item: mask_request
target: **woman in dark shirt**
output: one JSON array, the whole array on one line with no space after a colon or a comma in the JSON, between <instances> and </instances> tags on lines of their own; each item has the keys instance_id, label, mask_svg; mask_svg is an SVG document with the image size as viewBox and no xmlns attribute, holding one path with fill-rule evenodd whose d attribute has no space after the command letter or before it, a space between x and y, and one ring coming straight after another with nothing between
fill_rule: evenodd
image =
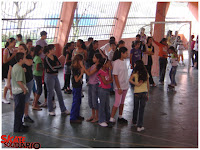
<instances>
[{"instance_id":1,"label":"woman in dark shirt","mask_svg":"<svg viewBox=\"0 0 200 150\"><path fill-rule=\"evenodd\" d=\"M45 74L45 81L47 88L47 104L49 112L49 115L54 116L55 116L55 111L54 113L52 99L54 91L55 90L57 95L61 111L61 114L65 115L69 115L70 113L66 108L64 103L62 94L60 86L60 83L58 79L58 69L60 69L62 67L61 64L58 59L55 55L55 50L56 50L54 45L52 44L51 44L46 47L45 46L44 52L47 53L48 53L44 60Z\"/></svg>"}]
</instances>

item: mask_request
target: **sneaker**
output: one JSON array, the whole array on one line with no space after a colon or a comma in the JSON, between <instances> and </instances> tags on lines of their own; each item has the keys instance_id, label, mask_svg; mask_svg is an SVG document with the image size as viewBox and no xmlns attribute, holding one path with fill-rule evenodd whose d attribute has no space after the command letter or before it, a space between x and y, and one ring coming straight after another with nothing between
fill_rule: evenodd
<instances>
[{"instance_id":1,"label":"sneaker","mask_svg":"<svg viewBox=\"0 0 200 150\"><path fill-rule=\"evenodd\" d=\"M41 105L41 102L39 101L36 103L39 105Z\"/></svg>"},{"instance_id":2,"label":"sneaker","mask_svg":"<svg viewBox=\"0 0 200 150\"><path fill-rule=\"evenodd\" d=\"M82 120L77 120L79 119L75 120L70 120L70 123L82 123Z\"/></svg>"},{"instance_id":3,"label":"sneaker","mask_svg":"<svg viewBox=\"0 0 200 150\"><path fill-rule=\"evenodd\" d=\"M8 100L3 98L2 101L2 102L6 104L10 104L10 100L9 102Z\"/></svg>"},{"instance_id":4,"label":"sneaker","mask_svg":"<svg viewBox=\"0 0 200 150\"><path fill-rule=\"evenodd\" d=\"M61 113L61 115L70 115L70 113L67 109L66 111Z\"/></svg>"},{"instance_id":5,"label":"sneaker","mask_svg":"<svg viewBox=\"0 0 200 150\"><path fill-rule=\"evenodd\" d=\"M110 118L109 122L115 123L116 121L113 117L113 119Z\"/></svg>"},{"instance_id":6,"label":"sneaker","mask_svg":"<svg viewBox=\"0 0 200 150\"><path fill-rule=\"evenodd\" d=\"M144 127L137 127L137 131L140 132L144 130Z\"/></svg>"},{"instance_id":7,"label":"sneaker","mask_svg":"<svg viewBox=\"0 0 200 150\"><path fill-rule=\"evenodd\" d=\"M65 87L64 87L60 90L65 90Z\"/></svg>"},{"instance_id":8,"label":"sneaker","mask_svg":"<svg viewBox=\"0 0 200 150\"><path fill-rule=\"evenodd\" d=\"M109 125L105 122L101 123L98 124L103 127L107 127Z\"/></svg>"},{"instance_id":9,"label":"sneaker","mask_svg":"<svg viewBox=\"0 0 200 150\"><path fill-rule=\"evenodd\" d=\"M21 130L14 130L14 132L28 132L29 126L22 125L20 129Z\"/></svg>"},{"instance_id":10,"label":"sneaker","mask_svg":"<svg viewBox=\"0 0 200 150\"><path fill-rule=\"evenodd\" d=\"M127 124L128 122L126 119L122 118L118 118L118 122L122 124Z\"/></svg>"},{"instance_id":11,"label":"sneaker","mask_svg":"<svg viewBox=\"0 0 200 150\"><path fill-rule=\"evenodd\" d=\"M25 116L27 117L24 117L24 122L33 123L34 123L34 119L33 121L29 116Z\"/></svg>"},{"instance_id":12,"label":"sneaker","mask_svg":"<svg viewBox=\"0 0 200 150\"><path fill-rule=\"evenodd\" d=\"M40 105L38 106L43 107L47 107L47 102L45 102Z\"/></svg>"},{"instance_id":13,"label":"sneaker","mask_svg":"<svg viewBox=\"0 0 200 150\"><path fill-rule=\"evenodd\" d=\"M12 100L14 99L12 94L12 96L10 95L9 95L9 99Z\"/></svg>"},{"instance_id":14,"label":"sneaker","mask_svg":"<svg viewBox=\"0 0 200 150\"><path fill-rule=\"evenodd\" d=\"M79 115L78 120L84 120L84 117L80 116Z\"/></svg>"},{"instance_id":15,"label":"sneaker","mask_svg":"<svg viewBox=\"0 0 200 150\"><path fill-rule=\"evenodd\" d=\"M49 112L50 117L51 116L55 116L56 115L55 112Z\"/></svg>"}]
</instances>

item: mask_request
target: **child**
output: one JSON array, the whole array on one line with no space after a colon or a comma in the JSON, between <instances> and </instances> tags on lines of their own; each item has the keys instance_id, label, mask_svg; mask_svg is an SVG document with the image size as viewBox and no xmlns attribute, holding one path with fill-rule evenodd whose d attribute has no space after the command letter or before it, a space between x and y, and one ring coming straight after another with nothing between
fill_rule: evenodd
<instances>
[{"instance_id":1,"label":"child","mask_svg":"<svg viewBox=\"0 0 200 150\"><path fill-rule=\"evenodd\" d=\"M137 123L137 131L139 132L143 130L144 130L143 124L144 108L145 110L146 101L148 100L149 82L149 77L146 69L142 60L137 60L134 65L135 69L133 74L131 76L129 80L129 82L135 85L134 90L134 104L133 117L132 122L135 126ZM139 112L139 120L138 117L138 110ZM134 77L135 81L134 83L133 79ZM144 82L139 82L139 81L143 81Z\"/></svg>"},{"instance_id":2,"label":"child","mask_svg":"<svg viewBox=\"0 0 200 150\"><path fill-rule=\"evenodd\" d=\"M172 46L170 47L169 48L169 53L171 53L171 60L170 61L172 66L171 70L169 74L171 82L172 83L168 85L173 87L176 86L175 76L178 64L178 57L174 47Z\"/></svg>"},{"instance_id":3,"label":"child","mask_svg":"<svg viewBox=\"0 0 200 150\"><path fill-rule=\"evenodd\" d=\"M40 96L42 93L42 82L43 66L42 59L39 57L42 52L42 47L39 45L38 44L35 48L33 63L34 63L33 73L35 81L36 81L37 89L35 98L33 102L33 106L32 109L34 110L38 110L38 111L42 110L38 104L38 99L39 101Z\"/></svg>"},{"instance_id":4,"label":"child","mask_svg":"<svg viewBox=\"0 0 200 150\"><path fill-rule=\"evenodd\" d=\"M134 69L134 64L137 60L141 60L142 49L141 51L140 47L141 43L140 41L136 41L132 44L132 48L130 54L130 59L131 69L135 70Z\"/></svg>"},{"instance_id":5,"label":"child","mask_svg":"<svg viewBox=\"0 0 200 150\"><path fill-rule=\"evenodd\" d=\"M115 121L114 117L119 106L119 113L118 122L121 123L128 123L128 121L122 117L122 116L124 105L125 98L129 87L128 76L128 70L125 59L126 59L128 55L128 51L126 47L121 47L118 52L119 54L118 56L116 55L115 54L116 58L113 58L113 71L114 79L115 97L115 102L113 106L111 115L110 122L114 123Z\"/></svg>"},{"instance_id":6,"label":"child","mask_svg":"<svg viewBox=\"0 0 200 150\"><path fill-rule=\"evenodd\" d=\"M22 66L24 63L24 53L19 52L18 54L17 52L15 59L16 57L17 64L16 64L13 66L11 75L12 77L12 90L14 97L15 104L15 108L14 113L15 111L14 122L14 132L25 132L27 128L23 124L22 119L24 114L25 102L25 96L28 91L27 87L26 86L26 82L25 73L22 67Z\"/></svg>"},{"instance_id":7,"label":"child","mask_svg":"<svg viewBox=\"0 0 200 150\"><path fill-rule=\"evenodd\" d=\"M55 116L55 113L53 109L53 101L52 99L54 95L54 89L57 95L58 100L61 112L61 115L65 115L65 116L70 114L70 113L66 108L64 103L62 94L60 86L60 83L58 77L58 69L60 69L62 67L61 64L58 59L55 55L55 50L56 52L55 46L52 44L51 44L46 47L44 53L46 53L46 56L44 60L45 74L45 80L47 91L47 104L50 116Z\"/></svg>"},{"instance_id":8,"label":"child","mask_svg":"<svg viewBox=\"0 0 200 150\"><path fill-rule=\"evenodd\" d=\"M82 69L80 63L81 61L83 64L83 56L81 54L77 54L74 58L72 62L72 80L73 92L72 90L73 96L73 101L71 111L70 119L70 123L81 123L83 119L85 118L80 116L80 109L81 101L82 95L81 97L82 85L82 78L84 71L83 67Z\"/></svg>"},{"instance_id":9,"label":"child","mask_svg":"<svg viewBox=\"0 0 200 150\"><path fill-rule=\"evenodd\" d=\"M88 101L89 105L92 110L92 116L88 119L85 121L91 121L93 123L98 121L98 89L99 83L97 75L97 73L101 67L101 64L100 66L99 62L102 58L102 55L100 53L96 53L93 58L93 62L96 64L93 64L87 71L83 65L82 63L81 65L82 69L83 67L85 72L89 77L89 82L88 80L89 85L88 92Z\"/></svg>"},{"instance_id":10,"label":"child","mask_svg":"<svg viewBox=\"0 0 200 150\"><path fill-rule=\"evenodd\" d=\"M183 44L183 41L181 40L179 45L177 46L178 54L178 62L180 62L180 59L181 57L182 65L186 65L184 63L183 53L183 50L185 50L185 48Z\"/></svg>"},{"instance_id":11,"label":"child","mask_svg":"<svg viewBox=\"0 0 200 150\"><path fill-rule=\"evenodd\" d=\"M159 69L160 67L159 71L160 69L159 75L160 80L159 78L159 84L164 85L164 80L166 71L167 61L168 55L168 51L167 51L168 49L167 40L168 39L164 38L159 42L161 43L159 43L153 39L153 41L158 47L159 45Z\"/></svg>"},{"instance_id":12,"label":"child","mask_svg":"<svg viewBox=\"0 0 200 150\"><path fill-rule=\"evenodd\" d=\"M99 94L98 92L99 98L99 125L103 127L110 127L109 118L110 120L110 105L109 94L109 90L111 87L110 83L111 84L113 82L111 74L111 67L112 67L107 59L104 58L100 60L101 68L98 72L97 75L99 79L100 83L99 88Z\"/></svg>"}]
</instances>

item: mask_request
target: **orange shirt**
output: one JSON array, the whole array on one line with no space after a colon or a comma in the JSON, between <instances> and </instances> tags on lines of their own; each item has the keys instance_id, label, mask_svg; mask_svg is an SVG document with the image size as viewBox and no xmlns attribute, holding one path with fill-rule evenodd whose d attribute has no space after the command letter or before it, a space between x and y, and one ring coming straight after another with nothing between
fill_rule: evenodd
<instances>
[{"instance_id":1,"label":"orange shirt","mask_svg":"<svg viewBox=\"0 0 200 150\"><path fill-rule=\"evenodd\" d=\"M159 54L157 54L161 57L167 58L168 57L168 53L167 48L168 50L167 46L160 43L156 41L154 41L157 46L159 46Z\"/></svg>"}]
</instances>

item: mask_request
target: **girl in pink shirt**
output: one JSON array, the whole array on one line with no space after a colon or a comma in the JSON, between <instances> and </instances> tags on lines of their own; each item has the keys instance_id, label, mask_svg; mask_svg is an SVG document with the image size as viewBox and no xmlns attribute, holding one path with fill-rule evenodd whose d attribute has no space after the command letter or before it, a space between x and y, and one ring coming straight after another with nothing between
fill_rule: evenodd
<instances>
[{"instance_id":1,"label":"girl in pink shirt","mask_svg":"<svg viewBox=\"0 0 200 150\"><path fill-rule=\"evenodd\" d=\"M102 58L104 59L100 60L100 64L102 65L101 69L98 71L97 75L99 79L100 82L98 94L99 95L99 99L98 103L99 103L98 107L99 111L99 125L103 127L106 127L110 125L109 123L110 115L110 102L109 97L110 93L109 91L111 87L111 85L110 84L114 81L112 80L111 71L112 67L110 61L109 63L108 59Z\"/></svg>"}]
</instances>

